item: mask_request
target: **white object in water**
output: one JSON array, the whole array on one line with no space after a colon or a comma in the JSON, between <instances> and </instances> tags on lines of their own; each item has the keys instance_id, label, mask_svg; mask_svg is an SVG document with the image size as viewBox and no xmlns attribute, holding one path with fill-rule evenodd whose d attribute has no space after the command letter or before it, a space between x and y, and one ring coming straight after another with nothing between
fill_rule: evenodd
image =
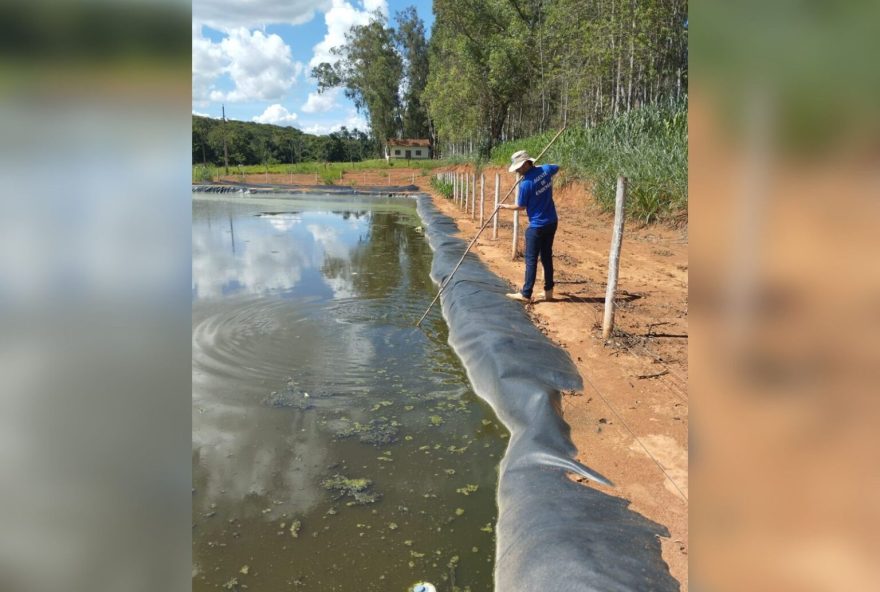
<instances>
[{"instance_id":1,"label":"white object in water","mask_svg":"<svg viewBox=\"0 0 880 592\"><path fill-rule=\"evenodd\" d=\"M429 583L425 582L421 582L416 584L411 588L410 592L437 592L435 586Z\"/></svg>"}]
</instances>

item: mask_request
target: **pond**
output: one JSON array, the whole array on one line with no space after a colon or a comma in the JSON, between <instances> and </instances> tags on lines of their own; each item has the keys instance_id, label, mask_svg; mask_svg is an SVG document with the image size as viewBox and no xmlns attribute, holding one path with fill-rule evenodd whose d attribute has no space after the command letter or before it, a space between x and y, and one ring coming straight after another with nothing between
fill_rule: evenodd
<instances>
[{"instance_id":1,"label":"pond","mask_svg":"<svg viewBox=\"0 0 880 592\"><path fill-rule=\"evenodd\" d=\"M192 237L192 353L193 589L404 591L418 581L430 581L440 590L491 590L493 584L495 497L498 465L509 437L488 406L472 393L464 368L447 343L447 328L436 309L418 329L414 325L436 292L429 277L432 255L412 200L404 198L309 197L261 200L194 197Z\"/></svg>"}]
</instances>

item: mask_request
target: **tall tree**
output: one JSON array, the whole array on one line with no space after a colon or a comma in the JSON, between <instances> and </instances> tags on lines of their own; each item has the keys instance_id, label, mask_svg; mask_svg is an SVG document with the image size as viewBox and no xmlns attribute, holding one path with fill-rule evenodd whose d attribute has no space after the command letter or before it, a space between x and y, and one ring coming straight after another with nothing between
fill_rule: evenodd
<instances>
[{"instance_id":1,"label":"tall tree","mask_svg":"<svg viewBox=\"0 0 880 592\"><path fill-rule=\"evenodd\" d=\"M498 141L532 135L564 124L590 126L648 103L684 101L687 96L687 0L492 0L434 0L435 19L430 42L430 74L425 96L430 117L441 138L440 148L470 149L473 144L484 150Z\"/></svg>"},{"instance_id":2,"label":"tall tree","mask_svg":"<svg viewBox=\"0 0 880 592\"><path fill-rule=\"evenodd\" d=\"M332 50L338 60L335 64L323 63L312 70L312 76L318 80L319 93L331 88L344 87L346 96L353 101L358 111L366 114L377 144L381 145L386 139L400 136L401 126L399 91L403 74L403 62L395 47L395 34L381 14L376 11L368 24L353 27L345 36L345 44Z\"/></svg>"},{"instance_id":3,"label":"tall tree","mask_svg":"<svg viewBox=\"0 0 880 592\"><path fill-rule=\"evenodd\" d=\"M533 30L514 0L486 0L479 2L468 0L434 0L435 24L432 34L429 81L425 97L430 115L443 135L456 141L477 138L481 154L487 155L500 139L510 106L518 95L527 91L532 69ZM467 127L459 127L462 121L467 121Z\"/></svg>"},{"instance_id":4,"label":"tall tree","mask_svg":"<svg viewBox=\"0 0 880 592\"><path fill-rule=\"evenodd\" d=\"M425 138L429 136L429 125L427 112L422 102L422 96L427 82L429 69L428 50L424 26L414 7L410 6L396 14L397 27L396 39L404 64L402 102L402 135L408 138Z\"/></svg>"}]
</instances>

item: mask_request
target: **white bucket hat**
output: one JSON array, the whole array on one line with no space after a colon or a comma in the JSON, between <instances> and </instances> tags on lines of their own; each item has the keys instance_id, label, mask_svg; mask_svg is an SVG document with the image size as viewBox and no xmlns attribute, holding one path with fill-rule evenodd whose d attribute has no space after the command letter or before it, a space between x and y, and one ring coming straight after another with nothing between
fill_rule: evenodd
<instances>
[{"instance_id":1,"label":"white bucket hat","mask_svg":"<svg viewBox=\"0 0 880 592\"><path fill-rule=\"evenodd\" d=\"M516 172L527 160L533 163L535 159L529 156L526 150L516 151L511 157L512 164L509 168L509 172L512 173Z\"/></svg>"}]
</instances>

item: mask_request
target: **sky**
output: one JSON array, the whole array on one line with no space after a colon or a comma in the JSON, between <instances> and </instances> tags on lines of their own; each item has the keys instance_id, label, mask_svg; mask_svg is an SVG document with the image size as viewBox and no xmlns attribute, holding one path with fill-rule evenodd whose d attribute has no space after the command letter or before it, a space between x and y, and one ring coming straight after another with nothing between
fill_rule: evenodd
<instances>
[{"instance_id":1,"label":"sky","mask_svg":"<svg viewBox=\"0 0 880 592\"><path fill-rule=\"evenodd\" d=\"M333 61L329 49L343 43L345 32L355 25L367 23L370 14L377 9L393 21L395 14L408 6L415 6L429 36L432 23L431 0L192 0L192 113L219 118L224 104L227 118L295 127L311 134L327 134L342 127L367 129L366 119L344 95L341 89L333 89L318 95L316 82L310 76L311 68L324 61Z\"/></svg>"}]
</instances>

